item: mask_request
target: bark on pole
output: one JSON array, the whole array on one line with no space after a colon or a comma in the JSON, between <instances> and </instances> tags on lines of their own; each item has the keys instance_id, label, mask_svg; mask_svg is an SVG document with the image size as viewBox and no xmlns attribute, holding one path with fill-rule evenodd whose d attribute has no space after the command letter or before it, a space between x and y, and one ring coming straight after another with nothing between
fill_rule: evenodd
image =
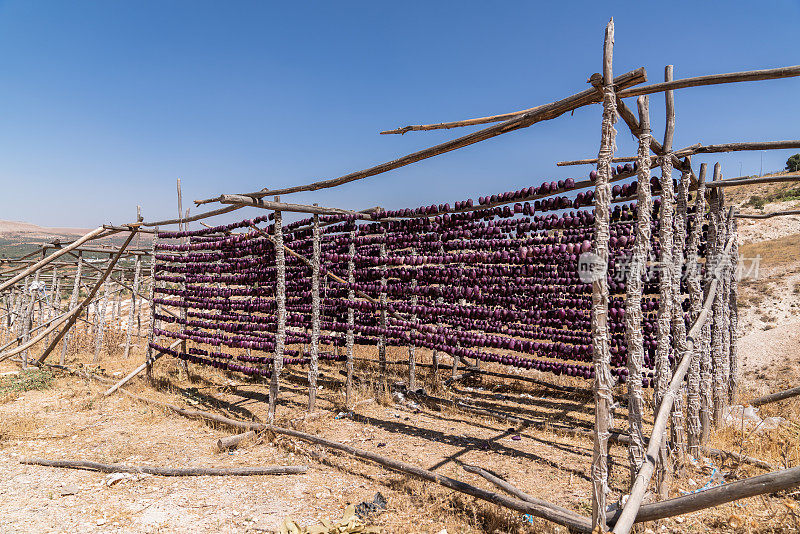
<instances>
[{"instance_id":1,"label":"bark on pole","mask_svg":"<svg viewBox=\"0 0 800 534\"><path fill-rule=\"evenodd\" d=\"M713 423L718 425L722 418L723 412L728 397L724 347L723 343L724 331L724 304L723 291L718 291L713 306L713 315L711 337L713 373ZM724 201L724 190L720 188L711 188L711 195L712 223L715 229L715 238L713 242L713 258L711 264L715 272L720 262L724 260L721 254L722 247L725 240L725 223L723 211ZM721 176L721 166L717 162L714 169L714 179L718 180Z\"/></svg>"},{"instance_id":2,"label":"bark on pole","mask_svg":"<svg viewBox=\"0 0 800 534\"><path fill-rule=\"evenodd\" d=\"M346 405L349 410L352 406L353 368L354 323L354 310L352 304L355 299L355 292L353 286L355 280L354 275L355 263L354 265L355 249L355 230L351 230L349 234L347 283L348 291L348 300L349 304L347 310L346 351L346 370L347 374L346 381Z\"/></svg>"},{"instance_id":3,"label":"bark on pole","mask_svg":"<svg viewBox=\"0 0 800 534\"><path fill-rule=\"evenodd\" d=\"M627 277L625 319L625 337L627 349L627 363L628 375L627 379L629 420L628 433L630 437L629 458L632 480L642 464L645 445L642 428L643 396L642 370L644 363L644 351L642 325L643 314L641 305L644 275L646 270L651 238L651 213L650 168L651 164L650 149L651 134L649 116L649 97L643 96L637 100L639 115L640 131L638 132L639 144L637 164L638 168L637 203L637 221L635 239Z\"/></svg>"},{"instance_id":4,"label":"bark on pole","mask_svg":"<svg viewBox=\"0 0 800 534\"><path fill-rule=\"evenodd\" d=\"M82 271L83 262L82 253L78 251L78 256L72 294L70 298L69 309L74 309L77 304L80 292ZM59 365L64 365L66 356L73 334L72 328L67 333L62 345L59 361Z\"/></svg>"},{"instance_id":5,"label":"bark on pole","mask_svg":"<svg viewBox=\"0 0 800 534\"><path fill-rule=\"evenodd\" d=\"M673 281L673 306L672 327L675 350L675 361L673 366L683 359L688 349L686 337L686 326L683 308L683 298L681 292L681 287L683 279L683 267L685 262L686 230L688 195L690 176L689 171L683 171L680 179L676 196L676 207L674 223L673 261L675 266ZM686 392L686 384L682 385L673 405L671 428L672 443L674 456L673 460L678 469L682 468L686 451L686 439L684 411Z\"/></svg>"},{"instance_id":6,"label":"bark on pole","mask_svg":"<svg viewBox=\"0 0 800 534\"><path fill-rule=\"evenodd\" d=\"M687 275L690 304L690 322L694 323L701 310L703 301L703 291L701 283L701 265L699 261L699 246L704 221L705 205L705 182L707 167L704 162L700 168L690 235L687 250ZM688 451L691 456L698 457L700 452L702 429L700 418L701 408L701 362L703 345L701 332L701 342L694 345L688 376L687 397L688 406L687 411L688 427Z\"/></svg>"},{"instance_id":7,"label":"bark on pole","mask_svg":"<svg viewBox=\"0 0 800 534\"><path fill-rule=\"evenodd\" d=\"M277 322L275 352L273 359L273 367L270 387L268 417L270 424L274 423L276 406L279 390L279 378L283 367L284 347L286 336L286 271L281 211L274 211L274 237L277 271L276 297L277 315ZM274 201L279 202L280 198L276 196Z\"/></svg>"},{"instance_id":8,"label":"bark on pole","mask_svg":"<svg viewBox=\"0 0 800 534\"><path fill-rule=\"evenodd\" d=\"M614 22L612 17L606 28L603 54L603 109L601 142L598 158L598 168L594 200L595 214L595 233L594 252L597 256L596 262L603 267L592 283L592 309L591 320L595 379L593 385L595 404L594 444L591 471L591 477L593 486L592 515L593 528L603 532L606 527L606 518L608 483L608 443L612 421L611 407L613 403L612 391L613 383L610 366L609 335L607 322L609 294L607 278L610 207L610 194L611 162L614 153L616 132L614 125L617 119L615 89L613 83L613 68Z\"/></svg>"},{"instance_id":9,"label":"bark on pole","mask_svg":"<svg viewBox=\"0 0 800 534\"><path fill-rule=\"evenodd\" d=\"M386 243L387 231L385 226L381 226L382 236L380 244L380 254L381 264L380 269L381 273L380 284L380 294L379 298L380 306L380 313L379 311L381 333L378 338L378 351L381 393L387 391L388 387L388 371L386 357L386 335L383 333L387 327L387 251Z\"/></svg>"},{"instance_id":10,"label":"bark on pole","mask_svg":"<svg viewBox=\"0 0 800 534\"><path fill-rule=\"evenodd\" d=\"M106 320L107 307L109 299L110 284L107 280L104 284L103 291L102 303L99 307L98 320L98 332L95 341L94 363L100 362L100 355L104 339Z\"/></svg>"},{"instance_id":11,"label":"bark on pole","mask_svg":"<svg viewBox=\"0 0 800 534\"><path fill-rule=\"evenodd\" d=\"M311 291L312 311L311 354L308 374L309 384L309 395L308 412L312 413L315 409L317 388L318 370L319 345L320 327L320 291L319 287L320 277L320 255L321 251L320 238L319 215L314 213L313 220L312 283Z\"/></svg>"},{"instance_id":12,"label":"bark on pole","mask_svg":"<svg viewBox=\"0 0 800 534\"><path fill-rule=\"evenodd\" d=\"M148 341L145 354L145 374L147 381L152 381L152 359L154 352L152 344L156 342L155 330L160 324L156 318L157 306L154 299L156 286L158 284L155 253L158 240L158 227L154 227L155 233L152 241L151 254L151 267L152 281L150 285L149 297L150 307L150 327L148 333Z\"/></svg>"},{"instance_id":13,"label":"bark on pole","mask_svg":"<svg viewBox=\"0 0 800 534\"><path fill-rule=\"evenodd\" d=\"M738 305L737 301L738 295L739 261L738 234L738 228L735 213L732 213L730 218L728 235L733 241L730 259L731 264L729 278L729 294L728 298L729 312L729 346L730 364L729 401L732 405L735 401L738 389L738 371L739 367L737 343L738 323Z\"/></svg>"},{"instance_id":14,"label":"bark on pole","mask_svg":"<svg viewBox=\"0 0 800 534\"><path fill-rule=\"evenodd\" d=\"M671 381L672 371L670 362L672 317L673 311L673 283L675 268L673 261L673 234L672 229L674 214L674 191L672 179L672 161L669 155L671 151L675 120L674 109L674 99L671 91L665 92L667 120L663 146L666 155L661 157L661 207L659 211L659 246L661 254L659 260L659 305L657 317L657 343L655 368L656 374L656 389L655 393L656 407L659 407ZM658 493L664 498L667 494L671 467L666 443L664 443L659 454L659 463L657 473ZM665 68L665 78L672 79L672 65Z\"/></svg>"},{"instance_id":15,"label":"bark on pole","mask_svg":"<svg viewBox=\"0 0 800 534\"><path fill-rule=\"evenodd\" d=\"M416 383L416 370L415 347L414 342L412 339L408 347L409 353L409 378L408 389L414 392L417 388ZM410 303L412 307L417 306L418 302L417 288L418 284L416 277L411 280L411 296ZM411 315L410 321L416 323L418 319L417 314L415 313ZM412 249L411 254L416 254L416 249Z\"/></svg>"}]
</instances>

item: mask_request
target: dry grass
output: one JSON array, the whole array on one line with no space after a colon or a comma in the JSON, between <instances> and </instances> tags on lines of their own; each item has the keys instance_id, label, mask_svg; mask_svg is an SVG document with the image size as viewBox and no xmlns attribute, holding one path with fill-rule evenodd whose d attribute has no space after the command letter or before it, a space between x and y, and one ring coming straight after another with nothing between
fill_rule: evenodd
<instances>
[{"instance_id":1,"label":"dry grass","mask_svg":"<svg viewBox=\"0 0 800 534\"><path fill-rule=\"evenodd\" d=\"M740 246L739 252L741 257L750 258L761 257L761 268L782 267L796 263L800 254L800 234L795 234L775 239L754 243L747 244Z\"/></svg>"}]
</instances>

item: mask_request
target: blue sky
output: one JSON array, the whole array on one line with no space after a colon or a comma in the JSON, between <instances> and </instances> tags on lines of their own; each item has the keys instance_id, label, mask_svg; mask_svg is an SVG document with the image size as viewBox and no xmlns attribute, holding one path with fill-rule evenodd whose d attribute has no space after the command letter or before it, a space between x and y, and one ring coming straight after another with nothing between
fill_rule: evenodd
<instances>
[{"instance_id":1,"label":"blue sky","mask_svg":"<svg viewBox=\"0 0 800 534\"><path fill-rule=\"evenodd\" d=\"M0 174L3 185L0 218L54 226L90 226L133 221L138 203L149 220L176 215L175 180L182 177L185 208L191 199L310 182L361 169L468 132L457 130L380 137L378 131L411 123L438 122L506 112L546 103L585 89L587 76L600 70L604 26L612 15L616 23L615 73L645 65L651 81L662 81L664 64L674 64L676 77L800 64L800 0L749 2L671 2L667 11L657 2L205 2L104 2L0 2ZM421 163L332 190L284 197L293 201L352 208L380 205L392 208L444 202L520 188L563 177L584 177L589 167L556 168L557 160L596 156L600 134L600 107L595 106ZM676 91L677 123L675 145L800 138L800 79L791 79ZM791 151L721 155L696 161L721 161L727 177L758 173L762 156L764 170L781 169ZM656 137L663 135L663 97L655 95L651 107ZM631 155L634 144L620 123L619 152ZM258 210L238 211L236 218L253 217Z\"/></svg>"}]
</instances>

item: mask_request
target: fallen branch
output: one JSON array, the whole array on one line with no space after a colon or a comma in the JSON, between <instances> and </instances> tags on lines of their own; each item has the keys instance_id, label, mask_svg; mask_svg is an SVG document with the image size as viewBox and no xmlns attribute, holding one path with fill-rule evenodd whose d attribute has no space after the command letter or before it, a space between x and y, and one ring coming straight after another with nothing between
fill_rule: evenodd
<instances>
[{"instance_id":1,"label":"fallen branch","mask_svg":"<svg viewBox=\"0 0 800 534\"><path fill-rule=\"evenodd\" d=\"M800 485L800 467L795 467L742 480L684 496L645 505L640 508L636 518L636 522L651 521L692 512L721 505L730 502L767 493L773 493L789 489ZM621 514L621 510L616 510L608 519L609 526L613 526Z\"/></svg>"},{"instance_id":2,"label":"fallen branch","mask_svg":"<svg viewBox=\"0 0 800 534\"><path fill-rule=\"evenodd\" d=\"M760 406L766 404L775 402L800 395L800 386L783 391L774 393L751 400L749 404L752 406Z\"/></svg>"},{"instance_id":3,"label":"fallen branch","mask_svg":"<svg viewBox=\"0 0 800 534\"><path fill-rule=\"evenodd\" d=\"M143 466L130 466L119 464L105 464L96 462L79 460L52 460L36 458L22 459L20 464L98 471L108 473L142 473L163 476L241 476L295 474L303 474L308 470L308 466L273 466L230 468L188 468Z\"/></svg>"},{"instance_id":4,"label":"fallen branch","mask_svg":"<svg viewBox=\"0 0 800 534\"><path fill-rule=\"evenodd\" d=\"M752 219L766 219L778 216L800 215L800 210L784 210L786 211L781 211L764 214L748 214L736 213L735 217L739 218Z\"/></svg>"},{"instance_id":5,"label":"fallen branch","mask_svg":"<svg viewBox=\"0 0 800 534\"><path fill-rule=\"evenodd\" d=\"M249 431L232 436L220 438L217 442L217 449L220 451L224 451L236 448L243 442L253 438L256 436L255 431Z\"/></svg>"}]
</instances>

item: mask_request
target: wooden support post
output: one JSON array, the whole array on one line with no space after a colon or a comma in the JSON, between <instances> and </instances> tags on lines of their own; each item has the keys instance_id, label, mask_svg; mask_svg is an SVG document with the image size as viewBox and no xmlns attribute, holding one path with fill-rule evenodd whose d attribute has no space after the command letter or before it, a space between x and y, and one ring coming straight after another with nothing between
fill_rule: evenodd
<instances>
[{"instance_id":1,"label":"wooden support post","mask_svg":"<svg viewBox=\"0 0 800 534\"><path fill-rule=\"evenodd\" d=\"M133 328L133 324L137 300L137 294L139 290L141 271L141 256L137 255L135 262L135 268L129 308L126 329L126 339L124 353L124 358L127 359L130 353L131 340Z\"/></svg>"},{"instance_id":2,"label":"wooden support post","mask_svg":"<svg viewBox=\"0 0 800 534\"><path fill-rule=\"evenodd\" d=\"M644 351L642 326L643 314L641 305L643 288L651 239L651 207L650 174L651 162L650 151L651 133L649 117L649 97L643 96L637 100L640 124L638 157L637 220L635 239L627 277L625 319L625 338L627 347L629 434L630 438L629 451L629 458L632 480L642 464L645 445L642 427L643 399L643 380Z\"/></svg>"},{"instance_id":3,"label":"wooden support post","mask_svg":"<svg viewBox=\"0 0 800 534\"><path fill-rule=\"evenodd\" d=\"M716 426L721 422L728 395L727 386L727 373L723 340L724 340L724 300L723 291L718 291L713 306L713 318L711 334L713 373L713 422ZM711 264L713 268L709 274L716 272L719 262L725 261L721 254L722 246L726 242L725 229L725 223L723 210L724 204L724 189L714 187L711 191L712 199L711 205L712 211L712 222L715 229L715 238L713 244L713 258ZM714 169L714 180L721 179L721 168L718 162Z\"/></svg>"},{"instance_id":4,"label":"wooden support post","mask_svg":"<svg viewBox=\"0 0 800 534\"><path fill-rule=\"evenodd\" d=\"M707 167L704 162L700 168L695 202L695 206L687 250L687 275L690 305L690 322L694 323L701 310L703 301L703 290L701 284L701 271L702 267L699 261L699 246L704 221L705 205L705 182ZM700 418L701 408L701 362L703 345L701 332L701 342L694 344L692 358L688 375L687 395L688 439L688 451L691 456L698 457L700 452L702 429Z\"/></svg>"},{"instance_id":5,"label":"wooden support post","mask_svg":"<svg viewBox=\"0 0 800 534\"><path fill-rule=\"evenodd\" d=\"M672 373L670 361L671 343L671 330L673 307L673 280L675 276L675 266L673 262L673 244L674 192L672 178L672 161L670 156L675 123L674 102L672 91L665 92L666 102L667 122L663 147L666 153L661 158L661 174L660 181L662 193L659 215L659 243L660 247L659 270L659 305L657 317L656 380L655 398L657 409L670 384ZM664 443L659 454L659 462L657 472L658 490L661 497L665 498L668 492L669 479L672 471L666 443ZM665 68L665 78L672 78L672 65Z\"/></svg>"},{"instance_id":6,"label":"wooden support post","mask_svg":"<svg viewBox=\"0 0 800 534\"><path fill-rule=\"evenodd\" d=\"M77 304L79 298L83 261L82 252L78 252L78 256L72 294L70 298L69 309L73 309ZM59 365L64 365L66 356L68 350L68 346L72 338L73 334L71 329L66 335L63 343L59 361Z\"/></svg>"},{"instance_id":7,"label":"wooden support post","mask_svg":"<svg viewBox=\"0 0 800 534\"><path fill-rule=\"evenodd\" d=\"M380 286L381 289L379 297L380 307L380 329L387 329L387 273L388 269L387 264L387 248L386 244L387 234L387 228L382 224L382 238L380 244L380 252L381 264L380 269L381 273ZM388 389L388 370L386 358L386 335L381 333L378 338L378 352L380 379L380 394L385 393Z\"/></svg>"},{"instance_id":8,"label":"wooden support post","mask_svg":"<svg viewBox=\"0 0 800 534\"><path fill-rule=\"evenodd\" d=\"M98 320L98 331L95 340L94 364L100 361L100 355L103 343L106 323L106 315L109 298L110 283L107 280L104 284L102 303L99 307Z\"/></svg>"},{"instance_id":9,"label":"wooden support post","mask_svg":"<svg viewBox=\"0 0 800 534\"><path fill-rule=\"evenodd\" d=\"M416 366L415 351L416 347L412 339L408 347L409 353L409 374L408 389L411 391L416 391L417 387L416 382ZM418 302L418 296L417 292L418 282L417 283L416 275L411 281L411 294L410 305L413 307L417 306ZM416 323L418 319L417 314L413 313L410 319L411 323ZM416 249L412 249L411 253L416 255Z\"/></svg>"},{"instance_id":10,"label":"wooden support post","mask_svg":"<svg viewBox=\"0 0 800 534\"><path fill-rule=\"evenodd\" d=\"M151 256L151 267L152 281L150 285L149 297L150 307L150 325L148 333L147 347L145 353L145 375L148 382L152 382L152 365L151 361L155 350L152 346L158 339L155 333L155 328L161 324L156 318L157 312L157 306L155 302L155 290L158 284L157 278L156 259L156 249L158 240L159 228L155 227L155 233L152 241Z\"/></svg>"},{"instance_id":11,"label":"wooden support post","mask_svg":"<svg viewBox=\"0 0 800 534\"><path fill-rule=\"evenodd\" d=\"M309 397L308 410L311 414L315 409L317 388L319 347L320 325L320 257L321 251L319 217L318 213L313 215L312 274L312 285L311 289L312 311L311 350L309 369L308 371L309 385Z\"/></svg>"},{"instance_id":12,"label":"wooden support post","mask_svg":"<svg viewBox=\"0 0 800 534\"><path fill-rule=\"evenodd\" d=\"M347 374L346 381L346 399L345 403L348 409L352 409L353 365L354 325L354 310L352 305L348 305L347 314L346 347L346 370ZM355 299L355 292L353 286L355 281L354 276L355 265L354 260L356 250L355 247L356 230L351 230L349 234L347 279L348 285L348 302L352 303Z\"/></svg>"},{"instance_id":13,"label":"wooden support post","mask_svg":"<svg viewBox=\"0 0 800 534\"><path fill-rule=\"evenodd\" d=\"M738 389L738 373L739 367L737 343L738 325L738 306L737 302L738 294L739 261L738 232L736 214L732 212L729 219L728 236L733 242L730 258L728 308L729 306L729 346L728 346L730 365L730 374L728 394L728 400L732 405L735 401Z\"/></svg>"},{"instance_id":14,"label":"wooden support post","mask_svg":"<svg viewBox=\"0 0 800 534\"><path fill-rule=\"evenodd\" d=\"M277 324L275 350L270 388L268 414L268 420L270 424L274 423L277 400L279 392L279 378L283 367L284 347L286 336L286 269L283 236L282 216L280 211L274 211L274 239L277 269L276 297L277 315ZM275 202L279 202L280 198L276 195Z\"/></svg>"},{"instance_id":15,"label":"wooden support post","mask_svg":"<svg viewBox=\"0 0 800 534\"><path fill-rule=\"evenodd\" d=\"M610 234L610 194L611 162L614 153L616 131L614 125L617 119L615 89L613 83L613 67L614 23L612 18L606 27L603 55L603 105L602 132L598 163L594 201L595 213L595 237L594 248L595 260L602 268L592 280L592 305L591 322L595 378L593 384L595 407L594 444L591 469L591 477L593 486L592 513L593 528L601 532L605 531L608 487L608 441L612 425L613 383L610 366L609 333L607 324L609 295L607 272L609 254L608 245Z\"/></svg>"},{"instance_id":16,"label":"wooden support post","mask_svg":"<svg viewBox=\"0 0 800 534\"><path fill-rule=\"evenodd\" d=\"M684 170L679 181L676 197L676 207L674 223L674 231L673 254L674 269L672 285L673 302L672 326L675 360L672 368L683 359L688 349L686 337L686 326L683 308L683 298L681 294L681 283L683 279L683 268L685 260L687 208L688 202L688 191L690 184L690 175L688 170ZM674 463L677 469L681 469L685 460L686 446L686 439L684 409L687 386L683 385L675 399L672 414L671 429ZM686 168L691 168L690 164Z\"/></svg>"}]
</instances>

